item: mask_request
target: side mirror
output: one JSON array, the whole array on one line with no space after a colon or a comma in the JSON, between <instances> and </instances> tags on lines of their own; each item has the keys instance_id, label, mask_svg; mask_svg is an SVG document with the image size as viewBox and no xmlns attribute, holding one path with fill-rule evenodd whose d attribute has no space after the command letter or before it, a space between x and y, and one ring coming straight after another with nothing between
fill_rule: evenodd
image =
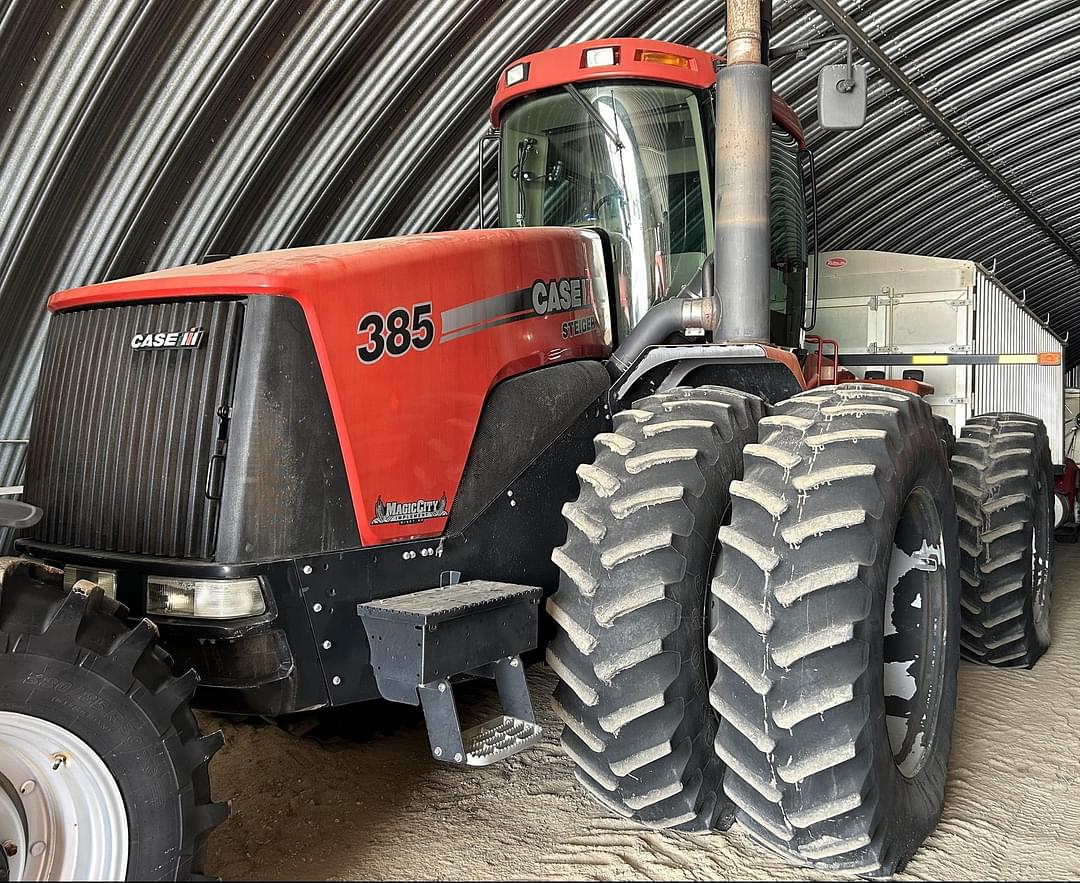
<instances>
[{"instance_id":1,"label":"side mirror","mask_svg":"<svg viewBox=\"0 0 1080 883\"><path fill-rule=\"evenodd\" d=\"M853 130L861 128L865 124L867 101L867 76L865 68L841 64L824 67L820 72L818 84L818 117L820 126L826 130Z\"/></svg>"},{"instance_id":2,"label":"side mirror","mask_svg":"<svg viewBox=\"0 0 1080 883\"><path fill-rule=\"evenodd\" d=\"M26 529L33 526L39 522L43 514L41 509L30 504L19 501L0 499L0 528Z\"/></svg>"}]
</instances>

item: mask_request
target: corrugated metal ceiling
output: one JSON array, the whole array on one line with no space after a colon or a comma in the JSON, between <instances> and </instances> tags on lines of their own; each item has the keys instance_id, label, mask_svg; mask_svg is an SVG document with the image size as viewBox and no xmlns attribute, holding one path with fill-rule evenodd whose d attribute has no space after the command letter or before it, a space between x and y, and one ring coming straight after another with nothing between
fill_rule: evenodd
<instances>
[{"instance_id":1,"label":"corrugated metal ceiling","mask_svg":"<svg viewBox=\"0 0 1080 883\"><path fill-rule=\"evenodd\" d=\"M720 0L252 0L8 0L0 12L0 270L0 439L26 435L45 321L44 300L52 290L198 259L205 253L235 252L472 225L475 221L475 157L495 79L510 58L545 46L610 35L643 35L723 51L723 26ZM816 127L813 99L817 68L842 59L838 44L776 64L776 87L801 114L818 157L823 244L832 248L872 248L972 258L990 265L1061 333L1080 331L1080 269L873 69L869 125L857 133L824 133ZM1080 248L1080 159L1080 3L1075 0L846 0L841 5L1070 244ZM776 0L774 43L790 43L832 31L802 0ZM0 487L19 471L10 448L0 448Z\"/></svg>"}]
</instances>

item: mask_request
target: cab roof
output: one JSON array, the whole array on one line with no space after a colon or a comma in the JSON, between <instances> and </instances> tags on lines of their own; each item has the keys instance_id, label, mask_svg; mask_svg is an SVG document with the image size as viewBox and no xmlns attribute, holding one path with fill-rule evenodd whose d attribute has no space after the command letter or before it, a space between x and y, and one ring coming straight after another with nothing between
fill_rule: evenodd
<instances>
[{"instance_id":1,"label":"cab roof","mask_svg":"<svg viewBox=\"0 0 1080 883\"><path fill-rule=\"evenodd\" d=\"M579 43L546 50L516 59L501 72L490 114L492 124L498 127L503 110L510 102L530 94L572 83L579 84L620 79L648 80L683 86L697 90L710 88L716 83L715 66L723 57L697 49L669 42L636 38L612 38ZM805 138L801 123L792 108L773 92L773 115L775 122L796 139L801 146L805 146ZM596 65L597 50L613 49L614 64Z\"/></svg>"}]
</instances>

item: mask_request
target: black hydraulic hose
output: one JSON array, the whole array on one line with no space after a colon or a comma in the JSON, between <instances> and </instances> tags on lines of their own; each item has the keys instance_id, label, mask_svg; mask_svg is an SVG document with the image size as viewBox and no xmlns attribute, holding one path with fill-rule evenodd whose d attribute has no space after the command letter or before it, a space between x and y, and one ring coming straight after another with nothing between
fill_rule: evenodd
<instances>
[{"instance_id":1,"label":"black hydraulic hose","mask_svg":"<svg viewBox=\"0 0 1080 883\"><path fill-rule=\"evenodd\" d=\"M517 153L517 165L513 171L513 175L517 182L517 200L518 208L516 220L516 226L521 227L527 226L526 221L526 210L527 206L524 186L527 181L527 173L525 169L525 164L529 151L537 143L536 139L525 138L518 142Z\"/></svg>"},{"instance_id":2,"label":"black hydraulic hose","mask_svg":"<svg viewBox=\"0 0 1080 883\"><path fill-rule=\"evenodd\" d=\"M820 248L818 222L818 213L816 179L813 152L808 148L804 148L808 161L810 175L811 203L811 210L814 246L814 267L811 308L811 316L809 324L803 323L802 329L807 332L812 331L816 324L818 305L820 258Z\"/></svg>"}]
</instances>

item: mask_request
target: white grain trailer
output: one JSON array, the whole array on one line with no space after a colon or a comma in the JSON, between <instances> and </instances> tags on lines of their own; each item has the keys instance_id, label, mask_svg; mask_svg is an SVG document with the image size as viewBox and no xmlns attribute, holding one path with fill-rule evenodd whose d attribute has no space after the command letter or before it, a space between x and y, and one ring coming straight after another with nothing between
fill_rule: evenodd
<instances>
[{"instance_id":1,"label":"white grain trailer","mask_svg":"<svg viewBox=\"0 0 1080 883\"><path fill-rule=\"evenodd\" d=\"M821 253L819 261L819 302L815 334L839 343L840 365L863 377L865 370L882 372L889 379L902 379L905 372L921 371L935 392L927 398L936 413L948 418L956 434L971 417L989 412L1014 411L1040 418L1048 430L1053 463L1064 463L1064 341L985 268L972 261L860 250Z\"/></svg>"}]
</instances>

